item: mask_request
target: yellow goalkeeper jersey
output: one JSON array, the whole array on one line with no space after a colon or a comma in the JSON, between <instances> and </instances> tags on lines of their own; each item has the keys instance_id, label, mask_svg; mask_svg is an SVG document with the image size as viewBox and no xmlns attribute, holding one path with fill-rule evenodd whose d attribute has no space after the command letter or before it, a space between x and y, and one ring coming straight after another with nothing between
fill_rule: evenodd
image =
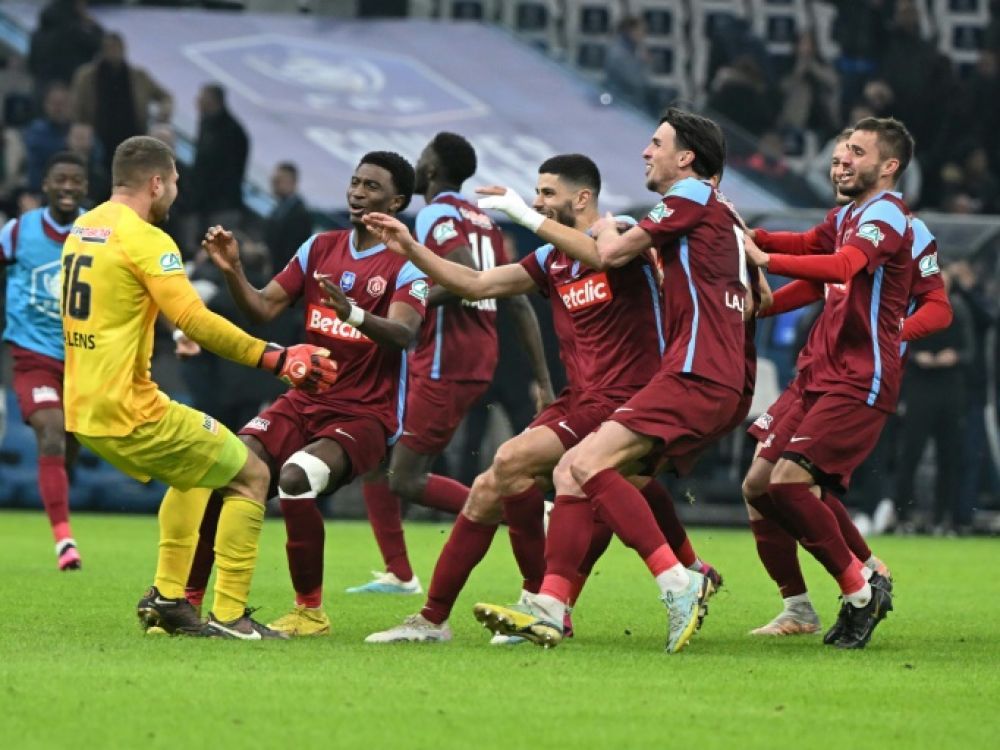
<instances>
[{"instance_id":1,"label":"yellow goalkeeper jersey","mask_svg":"<svg viewBox=\"0 0 1000 750\"><path fill-rule=\"evenodd\" d=\"M162 306L164 313L205 347L253 367L259 358L265 344L206 310L186 277L179 249L170 237L123 204L109 201L78 217L63 248L61 309L65 346L64 403L67 430L87 436L122 436L131 433L137 426L161 419L170 401L152 380L150 371L156 318Z\"/></svg>"}]
</instances>

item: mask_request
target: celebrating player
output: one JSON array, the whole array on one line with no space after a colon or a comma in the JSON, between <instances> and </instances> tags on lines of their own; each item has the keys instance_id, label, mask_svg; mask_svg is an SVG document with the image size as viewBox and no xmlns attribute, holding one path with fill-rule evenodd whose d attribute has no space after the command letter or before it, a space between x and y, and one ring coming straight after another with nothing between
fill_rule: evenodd
<instances>
[{"instance_id":1,"label":"celebrating player","mask_svg":"<svg viewBox=\"0 0 1000 750\"><path fill-rule=\"evenodd\" d=\"M783 610L767 624L754 630L751 634L780 636L813 633L819 630L819 618L809 597L797 558L795 537L786 530L787 523L776 521L761 514L754 507L758 502L768 506L767 488L773 469L787 443L803 405L803 384L808 383L812 346L822 347L816 325L796 361L797 374L778 400L747 430L759 443L743 484L743 492L759 556L767 571L778 586L784 601ZM951 319L951 310L936 261L936 242L922 221L914 218L912 222L914 234L910 314L904 322L902 336L904 342L930 334L947 326ZM805 233L769 232L757 228L752 234L763 250L796 254L834 252L837 230L847 213L851 199L838 191L841 179L853 177L853 169L844 169L844 162L850 160L846 143L852 132L846 129L839 137L832 156L830 175L837 204L822 223ZM778 314L845 293L839 284L824 285L802 280L787 284L774 295L774 304L761 314L767 316ZM842 502L827 488L823 488L822 498L835 514L842 534L853 554L869 568L890 580L884 564L875 556L854 524ZM830 645L840 638L838 629L832 628L823 639Z\"/></svg>"},{"instance_id":2,"label":"celebrating player","mask_svg":"<svg viewBox=\"0 0 1000 750\"><path fill-rule=\"evenodd\" d=\"M317 497L375 469L402 432L400 419L407 396L406 349L414 342L425 313L429 290L425 277L415 266L387 249L362 221L372 211L394 214L407 208L413 192L414 170L401 155L379 151L363 155L349 183L347 198L354 230L334 230L309 237L284 269L260 291L251 286L243 273L237 244L231 233L216 227L210 230L203 245L225 276L229 290L245 315L258 322L269 321L301 298L306 306L306 340L332 351L340 369L336 385L322 394L286 393L239 431L245 445L278 475L278 491L288 537L286 548L295 597L294 609L268 626L291 636L318 636L330 633L330 621L322 606L323 562L325 531Z\"/></svg>"},{"instance_id":3,"label":"celebrating player","mask_svg":"<svg viewBox=\"0 0 1000 750\"><path fill-rule=\"evenodd\" d=\"M842 285L843 292L828 296L826 306L813 331L817 348L809 348L808 375L797 410L782 415L782 436L774 437L781 454L770 475L766 493L752 502L759 514L784 523L838 581L843 601L831 641L841 648L864 648L878 624L892 608L891 584L881 573L871 571L850 550L834 511L820 499L824 487L846 492L851 475L875 445L889 413L895 409L901 377L901 323L906 314L912 285L914 234L911 216L900 195L891 191L913 155L913 140L903 124L891 118L865 118L856 124L841 158L843 171L838 190L853 201L841 210L836 229L836 253L824 255L767 254L752 245L746 250L754 264L778 274L821 283Z\"/></svg>"},{"instance_id":4,"label":"celebrating player","mask_svg":"<svg viewBox=\"0 0 1000 750\"><path fill-rule=\"evenodd\" d=\"M423 592L408 560L401 519L400 499L458 514L464 505L470 489L453 479L428 473L435 459L446 448L466 412L488 389L497 362L496 299L461 300L440 285L432 288L427 302L431 310L421 329L416 350L409 356L409 384L402 436L393 448L387 471L380 470L365 479L363 489L367 513L387 570L368 583L348 589L348 593L419 593ZM461 135L442 131L425 147L416 166L415 190L428 202L416 217L416 240L439 256L473 269L488 270L506 262L501 231L486 214L460 196L461 185L476 171L476 152ZM534 309L523 295L509 297L509 304L541 394L540 409L554 399ZM525 507L530 520L510 526L515 552L544 538L541 513Z\"/></svg>"},{"instance_id":5,"label":"celebrating player","mask_svg":"<svg viewBox=\"0 0 1000 750\"><path fill-rule=\"evenodd\" d=\"M556 504L550 520L546 574L540 593L519 606L475 605L476 616L495 632L523 636L542 645L557 645L562 638L564 614L574 588L574 578L591 540L594 512L628 545L640 553L656 580L668 612L668 651L676 652L686 644L704 615L711 585L707 577L680 564L639 492L619 471L631 474L637 460L654 467L666 458L681 468L728 430L745 407L744 391L748 372L744 320L751 283L744 254L741 222L707 180L722 172L725 150L724 137L714 121L672 108L665 115L644 152L647 187L665 196L639 225L620 235L610 217L593 226L594 239L569 229L528 208L509 190L493 187L479 205L503 211L574 258L599 269L617 268L655 247L664 266L663 281L666 306L665 354L654 377L559 462L555 472Z\"/></svg>"},{"instance_id":6,"label":"celebrating player","mask_svg":"<svg viewBox=\"0 0 1000 750\"><path fill-rule=\"evenodd\" d=\"M216 419L170 400L149 377L155 320L159 311L201 347L240 363L269 370L298 387L324 389L335 380L336 370L326 351L310 345L283 348L260 341L207 310L187 278L176 244L153 224L165 219L178 191L176 166L171 150L155 138L135 136L118 145L113 158L113 194L111 199L77 219L63 248L61 309L66 355L64 386L66 427L83 444L126 473L145 482L152 476L170 485L159 510L160 540L155 584L139 602L138 615L147 627L157 626L168 632L256 640L283 637L252 620L246 605L255 564L268 481L267 467ZM213 609L205 625L182 594L209 490L219 487L224 498L215 546L219 569Z\"/></svg>"},{"instance_id":7,"label":"celebrating player","mask_svg":"<svg viewBox=\"0 0 1000 750\"><path fill-rule=\"evenodd\" d=\"M81 158L69 152L54 154L47 165L42 183L48 206L29 211L7 223L0 231L0 251L7 267L5 340L14 360L13 386L23 419L34 431L38 448L38 482L41 499L52 529L58 568L62 571L80 569L82 562L69 522L69 491L66 463L76 452L76 441L66 434L62 400L63 388L64 350L59 307L59 277L62 248L87 192L87 171Z\"/></svg>"}]
</instances>

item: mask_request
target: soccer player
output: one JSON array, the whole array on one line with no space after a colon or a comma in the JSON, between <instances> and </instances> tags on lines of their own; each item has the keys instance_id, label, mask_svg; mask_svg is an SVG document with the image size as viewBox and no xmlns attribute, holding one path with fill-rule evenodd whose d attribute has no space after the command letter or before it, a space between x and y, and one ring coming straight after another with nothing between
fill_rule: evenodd
<instances>
[{"instance_id":1,"label":"soccer player","mask_svg":"<svg viewBox=\"0 0 1000 750\"><path fill-rule=\"evenodd\" d=\"M228 288L243 312L254 321L267 322L301 299L306 307L306 341L331 351L340 368L336 385L320 395L292 391L283 395L239 431L244 443L278 478L278 493L287 531L287 555L295 596L293 610L268 626L291 636L318 636L330 633L330 619L322 607L323 562L325 527L316 498L374 470L402 433L401 417L407 397L406 349L415 341L426 310L429 288L425 275L403 257L389 251L364 224L364 215L374 211L392 215L407 208L413 193L414 169L397 153L378 151L363 155L346 190L353 230L334 230L313 235L299 249L286 267L261 290L253 288L242 271L237 244L231 233L216 227L209 231L203 245L224 274Z\"/></svg>"},{"instance_id":2,"label":"soccer player","mask_svg":"<svg viewBox=\"0 0 1000 750\"><path fill-rule=\"evenodd\" d=\"M778 400L747 430L758 442L753 461L744 480L743 491L759 556L767 571L778 586L784 601L783 610L767 624L754 630L750 634L779 636L814 633L820 629L819 618L809 597L796 554L796 541L783 524L761 514L754 506L756 502L769 503L766 493L772 471L791 434L783 434L789 421L794 424L802 404L803 384L808 382L811 346L819 346L818 334L811 334L797 360L797 374ZM936 242L922 221L914 218L912 222L914 234L910 314L903 323L903 342L927 335L948 325L951 319L951 311L936 261ZM830 211L824 221L806 233L770 232L758 229L753 232L757 245L764 250L797 254L831 252L835 249L837 228L844 217L851 199L839 192L840 179L853 177L853 169L844 169L843 162L848 159L847 141L853 131L845 130L839 137L832 156L830 175L837 206ZM824 285L806 281L793 281L774 294L774 303L760 315L770 316L845 293L839 285ZM871 551L841 502L828 488L824 488L822 498L835 514L843 536L855 557L891 582L884 564ZM834 643L840 635L832 629L823 640Z\"/></svg>"},{"instance_id":3,"label":"soccer player","mask_svg":"<svg viewBox=\"0 0 1000 750\"><path fill-rule=\"evenodd\" d=\"M913 275L914 232L911 215L900 195L892 190L913 154L913 140L903 124L891 118L864 118L855 125L841 159L843 171L838 190L852 201L843 208L836 229L836 253L823 255L767 254L752 244L747 247L748 256L758 266L789 277L842 286L843 292L830 296L813 332L816 347L811 346L807 380L795 415L783 414L782 432L788 432L780 456L770 474L767 494L754 500L754 508L764 516L783 523L836 579L842 591L842 604L831 642L843 649L865 648L876 626L892 608L891 585L885 576L866 567L851 551L834 511L821 500L824 488L845 492L852 473L875 445L889 413L895 409L901 377L902 325L909 304Z\"/></svg>"},{"instance_id":4,"label":"soccer player","mask_svg":"<svg viewBox=\"0 0 1000 750\"><path fill-rule=\"evenodd\" d=\"M7 268L6 297L6 326L3 337L13 358L13 386L24 422L32 426L38 447L38 482L40 494L54 537L58 569L64 571L80 569L82 562L69 522L69 490L66 464L76 452L76 442L66 434L62 400L63 388L64 351L59 308L59 278L62 247L73 222L81 212L80 206L87 193L87 168L78 156L69 152L58 152L47 163L42 183L47 205L8 221L0 231L0 251Z\"/></svg>"},{"instance_id":5,"label":"soccer player","mask_svg":"<svg viewBox=\"0 0 1000 750\"><path fill-rule=\"evenodd\" d=\"M66 427L80 442L124 472L145 482L154 477L170 485L159 510L160 540L155 582L136 608L142 624L175 633L255 640L282 637L251 619L246 605L255 564L268 482L267 466L214 418L170 400L149 377L156 316L161 312L199 346L248 366L266 369L299 387L323 389L335 381L336 369L325 350L306 344L285 349L254 338L207 310L188 280L176 244L153 224L163 221L178 193L176 165L171 150L158 140L137 135L120 144L113 155L113 197L77 219L63 248L61 310L66 353L64 387ZM224 499L215 546L219 566L213 610L204 624L183 595L199 524L211 489L220 489Z\"/></svg>"},{"instance_id":6,"label":"soccer player","mask_svg":"<svg viewBox=\"0 0 1000 750\"><path fill-rule=\"evenodd\" d=\"M409 384L402 436L393 447L387 470L380 469L364 479L363 490L368 516L386 568L368 583L347 589L348 593L422 593L422 589L408 559L402 525L400 499L457 514L464 505L470 489L454 479L428 473L434 461L447 446L468 409L478 401L490 385L498 357L495 299L463 300L441 286L433 286L427 302L431 310L422 327L416 349L409 357ZM415 192L424 196L427 204L416 217L416 240L441 257L474 269L488 270L506 262L501 231L483 211L460 196L461 185L476 172L476 151L463 136L442 131L425 147L416 166ZM554 399L535 312L523 294L509 298L508 303L540 390L539 410ZM515 553L543 538L542 514L533 507L524 507L525 523L510 526Z\"/></svg>"},{"instance_id":7,"label":"soccer player","mask_svg":"<svg viewBox=\"0 0 1000 750\"><path fill-rule=\"evenodd\" d=\"M544 245L518 263L479 271L446 261L414 241L402 225L386 217L371 215L368 223L382 230L391 249L405 254L436 281L467 300L500 297L536 290L549 298L569 386L532 423L527 430L504 443L498 450L491 467L477 478L437 562L427 600L421 612L407 617L401 625L369 636L367 643L450 641L448 617L470 573L487 552L503 514L514 525L521 517L508 512L512 506L528 503L540 517L543 494L535 478L550 474L560 457L645 384L656 373L664 341L661 303L656 268L650 255L641 254L619 267L597 270L575 261L553 245ZM600 218L597 203L601 179L595 163L581 154L556 155L540 165L534 208L559 224L584 233ZM545 568L542 543L529 570L519 558L526 593L537 591ZM654 502L667 494L660 484L646 490Z\"/></svg>"},{"instance_id":8,"label":"soccer player","mask_svg":"<svg viewBox=\"0 0 1000 750\"><path fill-rule=\"evenodd\" d=\"M666 459L681 469L734 425L746 406L747 352L744 316L753 286L744 254L742 223L708 181L723 171L725 141L719 126L706 118L672 108L666 112L644 153L647 187L664 197L639 225L620 235L609 217L592 227L593 239L569 229L528 208L514 193L499 187L479 191L493 196L480 201L481 206L499 209L579 261L600 269L616 268L655 248L663 265L666 350L656 375L590 435L563 457L555 471L556 501L549 527L546 574L539 594L520 606L475 605L476 616L494 632L525 637L543 646L557 645L563 637L562 624L576 574L591 539L594 510L622 541L640 554L656 580L668 612L668 652L677 652L688 642L705 613L712 585L705 575L685 568L672 550L639 492L625 477L634 473L637 461L654 468Z\"/></svg>"}]
</instances>

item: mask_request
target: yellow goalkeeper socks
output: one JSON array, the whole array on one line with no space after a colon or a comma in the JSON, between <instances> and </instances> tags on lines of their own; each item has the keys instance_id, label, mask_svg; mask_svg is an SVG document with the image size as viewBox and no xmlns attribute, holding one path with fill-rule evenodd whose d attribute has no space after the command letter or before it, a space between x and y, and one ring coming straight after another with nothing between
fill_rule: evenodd
<instances>
[{"instance_id":1,"label":"yellow goalkeeper socks","mask_svg":"<svg viewBox=\"0 0 1000 750\"><path fill-rule=\"evenodd\" d=\"M248 600L250 586L258 554L258 543L265 511L261 503L240 496L229 496L224 498L216 535L215 548L217 572L213 613L218 621L229 622L242 616Z\"/></svg>"},{"instance_id":2,"label":"yellow goalkeeper socks","mask_svg":"<svg viewBox=\"0 0 1000 750\"><path fill-rule=\"evenodd\" d=\"M157 567L154 583L162 596L169 598L183 598L198 538L198 531L212 489L196 488L184 491L169 487L160 505L158 517L160 534Z\"/></svg>"}]
</instances>

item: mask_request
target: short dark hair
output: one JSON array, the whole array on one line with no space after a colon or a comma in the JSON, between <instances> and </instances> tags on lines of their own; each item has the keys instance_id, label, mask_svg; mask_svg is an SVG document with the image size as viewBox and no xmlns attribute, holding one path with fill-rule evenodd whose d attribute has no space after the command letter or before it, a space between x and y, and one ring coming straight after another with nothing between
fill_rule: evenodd
<instances>
[{"instance_id":1,"label":"short dark hair","mask_svg":"<svg viewBox=\"0 0 1000 750\"><path fill-rule=\"evenodd\" d=\"M51 170L59 164L72 164L78 166L86 172L86 165L82 158L75 153L68 151L61 151L52 155L48 160L44 169L43 178L48 176Z\"/></svg>"},{"instance_id":2,"label":"short dark hair","mask_svg":"<svg viewBox=\"0 0 1000 750\"><path fill-rule=\"evenodd\" d=\"M709 118L671 106L660 120L660 124L669 123L675 131L677 148L694 151L695 158L691 168L700 177L709 179L722 173L726 157L726 144L725 137L719 125Z\"/></svg>"},{"instance_id":3,"label":"short dark hair","mask_svg":"<svg viewBox=\"0 0 1000 750\"><path fill-rule=\"evenodd\" d=\"M364 155L358 163L359 167L364 164L371 164L387 170L391 175L396 193L404 197L404 201L398 210L403 211L409 204L412 198L415 180L415 175L413 167L404 157L397 153L386 151L373 151Z\"/></svg>"},{"instance_id":4,"label":"short dark hair","mask_svg":"<svg viewBox=\"0 0 1000 750\"><path fill-rule=\"evenodd\" d=\"M595 197L599 195L601 188L601 179L599 169L592 159L582 154L571 153L553 156L542 163L538 169L538 174L554 174L567 181L590 189Z\"/></svg>"},{"instance_id":5,"label":"short dark hair","mask_svg":"<svg viewBox=\"0 0 1000 750\"><path fill-rule=\"evenodd\" d=\"M880 155L884 158L896 158L899 162L899 168L895 174L894 181L898 180L907 167L913 156L915 145L914 139L904 124L900 121L892 117L867 117L858 121L854 126L854 131L876 132Z\"/></svg>"},{"instance_id":6,"label":"short dark hair","mask_svg":"<svg viewBox=\"0 0 1000 750\"><path fill-rule=\"evenodd\" d=\"M295 163L288 161L281 161L276 166L277 170L285 171L291 174L293 178L297 180L299 175L299 171L297 166Z\"/></svg>"},{"instance_id":7,"label":"short dark hair","mask_svg":"<svg viewBox=\"0 0 1000 750\"><path fill-rule=\"evenodd\" d=\"M431 142L431 148L439 158L440 166L449 182L461 184L474 175L477 168L477 156L474 148L466 138L458 134L449 132L439 132Z\"/></svg>"},{"instance_id":8,"label":"short dark hair","mask_svg":"<svg viewBox=\"0 0 1000 750\"><path fill-rule=\"evenodd\" d=\"M837 134L834 139L834 144L839 144L848 140L853 133L855 128L849 127L844 129Z\"/></svg>"},{"instance_id":9,"label":"short dark hair","mask_svg":"<svg viewBox=\"0 0 1000 750\"><path fill-rule=\"evenodd\" d=\"M158 174L165 177L175 168L174 154L168 146L156 138L141 135L131 137L119 144L114 153L112 165L112 181L114 187L136 187L153 175Z\"/></svg>"}]
</instances>

